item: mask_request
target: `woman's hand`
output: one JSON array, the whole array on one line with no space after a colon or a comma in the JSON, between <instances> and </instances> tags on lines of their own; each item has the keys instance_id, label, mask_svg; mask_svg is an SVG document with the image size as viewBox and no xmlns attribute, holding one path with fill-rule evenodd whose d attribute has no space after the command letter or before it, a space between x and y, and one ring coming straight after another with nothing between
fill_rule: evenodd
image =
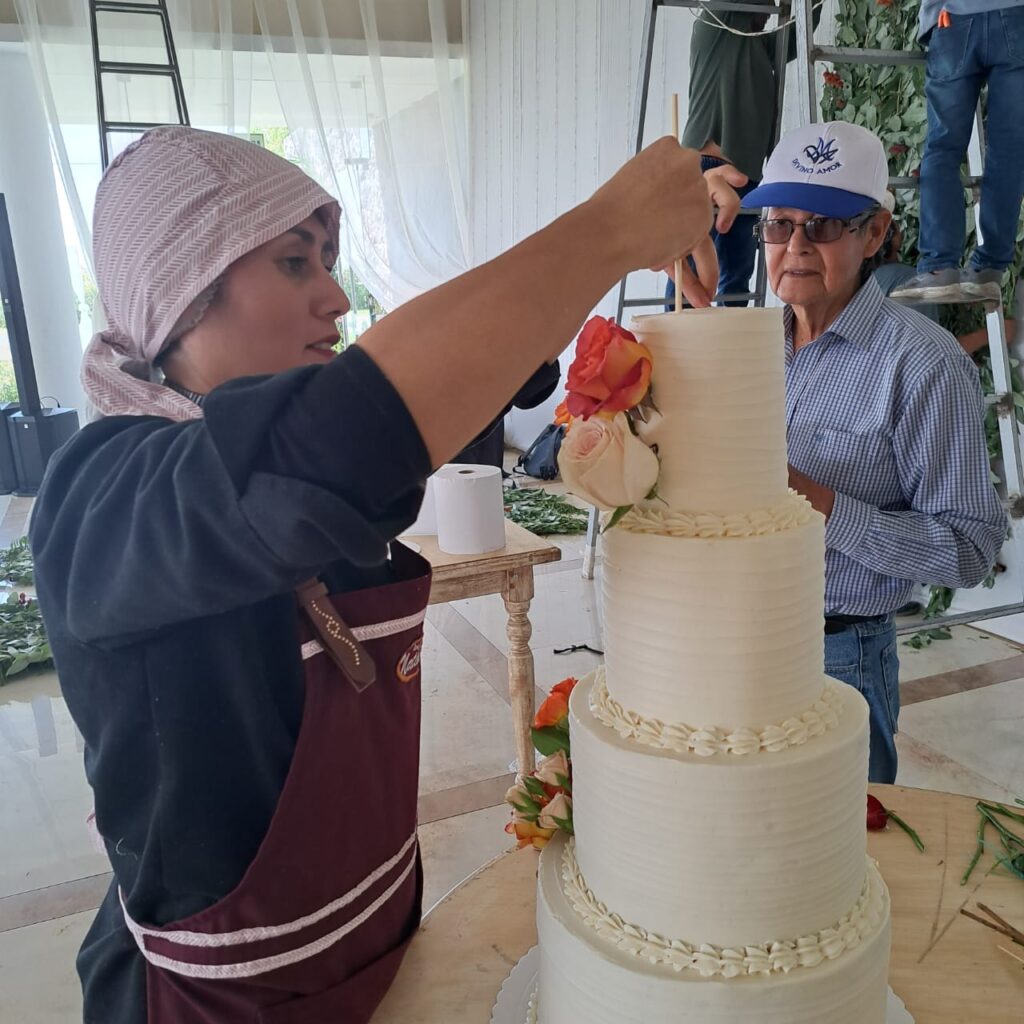
<instances>
[{"instance_id":1,"label":"woman's hand","mask_svg":"<svg viewBox=\"0 0 1024 1024\"><path fill-rule=\"evenodd\" d=\"M720 272L717 253L710 235L705 235L689 255L695 267L691 267L688 259L651 269L668 273L681 293L684 302L694 308L710 308L717 291ZM681 274L681 278L677 276L677 268Z\"/></svg>"},{"instance_id":2,"label":"woman's hand","mask_svg":"<svg viewBox=\"0 0 1024 1024\"><path fill-rule=\"evenodd\" d=\"M716 251L710 236L705 236L690 254L696 268L696 273L686 260L681 263L682 279L676 281L675 262L654 269L667 271L672 277L687 303L696 308L705 308L710 306L717 291L719 279L719 266ZM741 201L735 189L746 184L749 178L733 166L728 164L705 171L703 175L709 197L718 210L714 226L719 233L729 232L740 212Z\"/></svg>"},{"instance_id":3,"label":"woman's hand","mask_svg":"<svg viewBox=\"0 0 1024 1024\"><path fill-rule=\"evenodd\" d=\"M713 204L719 208L715 222L715 229L722 234L727 233L732 227L741 209L741 200L735 189L742 187L748 183L748 177L731 164L724 164L704 172L704 178Z\"/></svg>"}]
</instances>

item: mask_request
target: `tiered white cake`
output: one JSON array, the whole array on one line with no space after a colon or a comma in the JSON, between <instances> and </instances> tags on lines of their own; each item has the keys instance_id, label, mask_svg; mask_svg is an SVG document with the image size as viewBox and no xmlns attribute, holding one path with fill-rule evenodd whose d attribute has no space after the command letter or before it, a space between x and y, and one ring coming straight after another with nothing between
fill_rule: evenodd
<instances>
[{"instance_id":1,"label":"tiered white cake","mask_svg":"<svg viewBox=\"0 0 1024 1024\"><path fill-rule=\"evenodd\" d=\"M780 310L716 309L636 318L631 327L653 354L652 396L662 416L644 439L659 446L659 498L636 509L604 536L605 667L579 683L570 701L575 839L554 839L541 857L538 910L541 969L536 1014L539 1024L881 1024L885 1021L889 948L889 900L885 885L866 853L865 815L868 738L867 704L856 691L823 676L824 520L787 487L782 321Z\"/></svg>"}]
</instances>

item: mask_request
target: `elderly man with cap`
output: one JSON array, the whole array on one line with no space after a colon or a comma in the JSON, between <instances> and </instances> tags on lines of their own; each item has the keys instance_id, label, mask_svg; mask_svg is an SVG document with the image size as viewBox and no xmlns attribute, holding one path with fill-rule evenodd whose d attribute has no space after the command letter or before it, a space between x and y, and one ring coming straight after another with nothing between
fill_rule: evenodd
<instances>
[{"instance_id":1,"label":"elderly man with cap","mask_svg":"<svg viewBox=\"0 0 1024 1024\"><path fill-rule=\"evenodd\" d=\"M885 298L870 271L890 225L886 156L879 138L857 125L837 122L806 126L785 135L771 156L761 185L742 200L744 206L764 209L755 231L764 244L769 281L776 296L785 303L787 432L791 482L826 518L825 672L860 689L871 709L870 779L886 783L895 780L897 761L894 739L899 711L898 668L893 613L906 602L916 581L965 588L981 583L993 566L1007 527L1004 513L991 483L983 426L984 407L976 368L956 340L932 321Z\"/></svg>"}]
</instances>

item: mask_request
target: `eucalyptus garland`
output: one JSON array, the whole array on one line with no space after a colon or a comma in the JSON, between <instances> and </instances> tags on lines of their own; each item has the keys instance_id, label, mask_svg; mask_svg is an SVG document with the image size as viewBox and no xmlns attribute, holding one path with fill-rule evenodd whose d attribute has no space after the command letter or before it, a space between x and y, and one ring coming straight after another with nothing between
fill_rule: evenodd
<instances>
[{"instance_id":1,"label":"eucalyptus garland","mask_svg":"<svg viewBox=\"0 0 1024 1024\"><path fill-rule=\"evenodd\" d=\"M47 665L52 663L52 655L37 601L25 594L12 593L0 607L0 685L32 665Z\"/></svg>"},{"instance_id":2,"label":"eucalyptus garland","mask_svg":"<svg viewBox=\"0 0 1024 1024\"><path fill-rule=\"evenodd\" d=\"M0 550L0 581L18 586L30 586L34 584L34 569L28 538L21 538L5 549Z\"/></svg>"},{"instance_id":3,"label":"eucalyptus garland","mask_svg":"<svg viewBox=\"0 0 1024 1024\"><path fill-rule=\"evenodd\" d=\"M32 665L47 665L52 663L52 655L37 601L26 593L12 592L5 597L0 594L0 685ZM8 586L31 586L34 582L33 562L27 538L21 538L5 549L0 549L0 582Z\"/></svg>"},{"instance_id":4,"label":"eucalyptus garland","mask_svg":"<svg viewBox=\"0 0 1024 1024\"><path fill-rule=\"evenodd\" d=\"M587 531L588 514L562 497L552 494L541 488L524 488L509 486L504 489L504 505L507 518L537 535L578 534Z\"/></svg>"},{"instance_id":5,"label":"eucalyptus garland","mask_svg":"<svg viewBox=\"0 0 1024 1024\"><path fill-rule=\"evenodd\" d=\"M834 70L825 71L821 108L824 121L841 120L862 125L880 136L888 154L891 176L918 178L927 130L927 111L925 95L925 70L923 65L854 65L837 63ZM838 0L836 42L838 46L919 51L918 37L919 4L908 0ZM897 188L897 217L903 233L902 262L917 264L920 223L920 194L917 188ZM943 305L943 326L958 336L978 329L985 324L981 305ZM1024 270L1024 218L1018 225L1015 258L1003 289L1004 311L1011 316L1014 286ZM1001 458L997 410L988 404L985 423L988 452L992 463ZM948 588L932 587L924 618L939 617L949 606L955 593ZM1018 420L1024 423L1024 387L1017 369L1017 360L1011 360L1013 398ZM975 355L984 394L994 394L990 359L985 349ZM949 636L947 630L933 629L916 635L907 644L919 648ZM976 231L969 227L964 255L966 259L976 244ZM966 201L972 206L977 201L972 189L966 189ZM994 585L994 575L990 575L984 586ZM993 481L1001 482L993 468Z\"/></svg>"}]
</instances>

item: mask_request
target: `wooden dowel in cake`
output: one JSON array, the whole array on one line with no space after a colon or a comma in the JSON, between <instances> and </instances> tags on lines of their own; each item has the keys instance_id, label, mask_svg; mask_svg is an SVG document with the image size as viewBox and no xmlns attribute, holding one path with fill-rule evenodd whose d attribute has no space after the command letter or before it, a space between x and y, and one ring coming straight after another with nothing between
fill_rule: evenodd
<instances>
[{"instance_id":1,"label":"wooden dowel in cake","mask_svg":"<svg viewBox=\"0 0 1024 1024\"><path fill-rule=\"evenodd\" d=\"M681 291L682 271L682 259L677 258L674 265L675 289L675 312L679 313L682 309L682 295ZM680 137L679 118L679 93L672 93L672 134L678 143Z\"/></svg>"}]
</instances>

